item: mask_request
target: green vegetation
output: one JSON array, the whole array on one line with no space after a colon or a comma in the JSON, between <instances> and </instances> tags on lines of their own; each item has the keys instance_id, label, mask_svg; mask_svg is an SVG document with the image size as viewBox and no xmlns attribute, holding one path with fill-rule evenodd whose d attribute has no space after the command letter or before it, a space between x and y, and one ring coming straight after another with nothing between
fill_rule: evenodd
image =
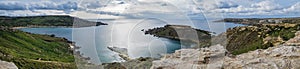
<instances>
[{"instance_id":1,"label":"green vegetation","mask_svg":"<svg viewBox=\"0 0 300 69\"><path fill-rule=\"evenodd\" d=\"M253 50L260 49L264 48L262 47L263 45L263 39L259 37L258 38L258 33L256 32L251 31L247 30L243 31L240 31L236 33L231 33L227 34L229 38L227 39L231 39L228 42L226 49L230 52L235 55L247 52Z\"/></svg>"},{"instance_id":2,"label":"green vegetation","mask_svg":"<svg viewBox=\"0 0 300 69\"><path fill-rule=\"evenodd\" d=\"M215 21L218 22L230 22L242 24L253 25L259 24L257 25L262 24L282 24L286 23L293 24L300 24L299 21L300 23L300 17L293 17L291 18L224 18L226 19Z\"/></svg>"},{"instance_id":3,"label":"green vegetation","mask_svg":"<svg viewBox=\"0 0 300 69\"><path fill-rule=\"evenodd\" d=\"M59 38L53 37L56 35L42 35L26 33L21 31L12 29L12 27L29 27L50 26L64 26L83 27L92 26L107 25L107 24L100 22L93 22L74 17L61 15L56 15L58 16L40 16L18 17L14 17L0 16L0 59L6 61L14 62L19 68L24 69L46 69L51 68L58 69L56 68L65 69L72 69L76 68L75 61L75 59L73 55L73 50L69 49L69 44L70 42L63 38ZM80 25L81 26L73 26L74 22Z\"/></svg>"},{"instance_id":4,"label":"green vegetation","mask_svg":"<svg viewBox=\"0 0 300 69\"><path fill-rule=\"evenodd\" d=\"M271 28L272 31L266 32L271 35L270 36L274 37L278 37L278 36L284 39L285 40L287 40L291 38L295 37L295 32L298 30L300 30L300 26L298 25L293 26L295 27L291 27L277 26L279 25L275 26L268 26L267 24L267 27Z\"/></svg>"},{"instance_id":5,"label":"green vegetation","mask_svg":"<svg viewBox=\"0 0 300 69\"><path fill-rule=\"evenodd\" d=\"M145 34L148 34L153 35L157 37L161 37L177 40L179 40L183 42L182 44L188 44L195 43L199 45L194 48L206 47L204 46L210 46L211 44L211 36L210 32L198 29L191 28L190 26L178 25L164 25L166 26L162 27L151 29L145 31ZM179 35L181 36L178 36Z\"/></svg>"},{"instance_id":6,"label":"green vegetation","mask_svg":"<svg viewBox=\"0 0 300 69\"><path fill-rule=\"evenodd\" d=\"M23 26L27 26L25 27L30 26L73 26L73 23L76 22L81 23L85 23L84 25L94 26L97 25L95 26L102 25L106 25L105 23L99 22L93 22L81 19L75 17L67 16L60 16L56 15L58 16L38 16L22 17L13 17L1 16L0 19L0 26L16 27Z\"/></svg>"},{"instance_id":7,"label":"green vegetation","mask_svg":"<svg viewBox=\"0 0 300 69\"><path fill-rule=\"evenodd\" d=\"M295 32L300 30L300 25L296 24L260 24L262 25L248 26L240 27L236 27L232 29L227 30L226 35L227 35L228 43L226 46L226 49L231 53L235 55L241 54L246 52L251 51L258 49L265 49L269 47L275 46L275 45L284 43L284 41L286 41L294 37L295 37Z\"/></svg>"},{"instance_id":8,"label":"green vegetation","mask_svg":"<svg viewBox=\"0 0 300 69\"><path fill-rule=\"evenodd\" d=\"M152 65L152 61L154 61L154 59L149 57L144 57L146 58L141 57L140 58L129 60L125 62L116 63L118 62L112 63L106 63L102 64L104 69L150 69Z\"/></svg>"},{"instance_id":9,"label":"green vegetation","mask_svg":"<svg viewBox=\"0 0 300 69\"><path fill-rule=\"evenodd\" d=\"M47 68L45 69L51 68L58 69L56 68L65 69L72 69L76 68L75 61L73 54L73 51L69 48L69 44L70 42L65 39L61 38L52 37L49 35L44 35L32 34L16 30L0 30L0 59L6 61L13 62L21 69L42 69Z\"/></svg>"}]
</instances>

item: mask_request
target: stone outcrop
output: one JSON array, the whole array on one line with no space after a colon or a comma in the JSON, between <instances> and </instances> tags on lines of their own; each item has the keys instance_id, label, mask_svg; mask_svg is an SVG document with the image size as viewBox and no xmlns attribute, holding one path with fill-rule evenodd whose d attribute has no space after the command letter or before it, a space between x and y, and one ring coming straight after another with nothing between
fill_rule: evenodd
<instances>
[{"instance_id":1,"label":"stone outcrop","mask_svg":"<svg viewBox=\"0 0 300 69\"><path fill-rule=\"evenodd\" d=\"M0 69L18 69L16 65L14 63L10 62L2 61L0 59Z\"/></svg>"},{"instance_id":2,"label":"stone outcrop","mask_svg":"<svg viewBox=\"0 0 300 69\"><path fill-rule=\"evenodd\" d=\"M220 45L216 45L208 48L194 49L181 49L176 51L175 53L171 54L165 56L160 60L153 61L153 66L150 68L155 69L200 69L213 68L213 69L217 68L221 68L223 62L219 60L223 60L221 59L224 58L225 54L225 50L226 51L224 47Z\"/></svg>"},{"instance_id":3,"label":"stone outcrop","mask_svg":"<svg viewBox=\"0 0 300 69\"><path fill-rule=\"evenodd\" d=\"M119 56L125 60L127 61L132 59L128 56L128 50L126 48L112 47L106 47L112 51L117 52L115 53L119 53Z\"/></svg>"},{"instance_id":4,"label":"stone outcrop","mask_svg":"<svg viewBox=\"0 0 300 69\"><path fill-rule=\"evenodd\" d=\"M265 50L261 50L261 49L238 55L234 58L225 57L224 62L225 62L223 65L224 69L299 69L300 67L300 47L298 46L280 46L276 47L272 47Z\"/></svg>"},{"instance_id":5,"label":"stone outcrop","mask_svg":"<svg viewBox=\"0 0 300 69\"><path fill-rule=\"evenodd\" d=\"M173 54L167 55L163 58L160 60L153 61L153 64L152 69L299 69L300 67L300 46L281 46L271 47L265 50L260 49L246 53L238 55L233 57L225 56L223 55L226 55L225 49L221 46L211 46L213 47L205 48L201 48L200 50L192 49L182 49L177 51Z\"/></svg>"}]
</instances>

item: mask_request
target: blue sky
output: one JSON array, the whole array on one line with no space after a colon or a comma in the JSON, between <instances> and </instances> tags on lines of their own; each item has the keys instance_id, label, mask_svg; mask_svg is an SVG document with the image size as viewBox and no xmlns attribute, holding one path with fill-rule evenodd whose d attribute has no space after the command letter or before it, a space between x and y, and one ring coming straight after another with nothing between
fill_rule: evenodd
<instances>
[{"instance_id":1,"label":"blue sky","mask_svg":"<svg viewBox=\"0 0 300 69\"><path fill-rule=\"evenodd\" d=\"M48 15L68 15L80 17L90 19L96 19L95 15L99 16L104 19L127 18L152 17L152 14L161 14L168 15L181 14L185 14L189 16L196 16L205 14L207 16L213 15L217 13L221 14L225 17L255 17L255 16L259 17L264 16L280 16L284 17L299 16L300 14L300 0L150 0L91 0L63 0L65 1L57 0L0 0L0 16L25 16Z\"/></svg>"}]
</instances>

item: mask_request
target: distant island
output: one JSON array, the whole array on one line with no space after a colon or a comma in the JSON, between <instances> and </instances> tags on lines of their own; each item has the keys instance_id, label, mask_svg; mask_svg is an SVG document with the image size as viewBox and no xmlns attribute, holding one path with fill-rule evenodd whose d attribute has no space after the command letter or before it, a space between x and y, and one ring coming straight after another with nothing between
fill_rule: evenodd
<instances>
[{"instance_id":1,"label":"distant island","mask_svg":"<svg viewBox=\"0 0 300 69\"><path fill-rule=\"evenodd\" d=\"M165 25L164 27L160 27L151 29L145 30L145 34L148 34L153 35L157 37L161 37L177 40L183 41L185 43L195 43L198 45L195 48L203 47L208 46L210 46L211 42L210 44L211 38L211 34L210 34L211 32L203 30L193 28L189 26L181 25Z\"/></svg>"}]
</instances>

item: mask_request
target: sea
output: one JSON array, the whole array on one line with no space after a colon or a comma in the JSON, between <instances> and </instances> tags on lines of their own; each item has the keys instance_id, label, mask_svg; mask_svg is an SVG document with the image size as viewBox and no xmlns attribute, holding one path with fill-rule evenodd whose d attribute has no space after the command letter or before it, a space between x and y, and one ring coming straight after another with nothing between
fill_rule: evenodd
<instances>
[{"instance_id":1,"label":"sea","mask_svg":"<svg viewBox=\"0 0 300 69\"><path fill-rule=\"evenodd\" d=\"M127 19L105 20L96 20L101 21L109 24L107 25L96 26L76 28L52 27L30 28L21 28L20 30L27 32L38 34L46 34L50 35L53 34L57 37L63 37L75 42L75 45L81 47L76 51L80 51L83 56L91 58L90 62L96 64L116 62L122 62L124 61L117 53L110 50L106 47L112 47L127 48L129 57L132 58L146 57L159 58L163 55L173 53L179 49L193 46L196 44L191 44L187 45L180 42L180 41L164 38L155 37L152 35L146 35L143 30L145 30L153 28L162 27L165 25L169 24L184 25L188 25L194 28L199 29L210 31L216 33L213 35L216 35L226 31L226 29L238 26L243 26L245 25L230 23L223 23L211 21L204 19L193 19L185 21L179 20L170 22L162 20L150 18L151 19Z\"/></svg>"}]
</instances>

